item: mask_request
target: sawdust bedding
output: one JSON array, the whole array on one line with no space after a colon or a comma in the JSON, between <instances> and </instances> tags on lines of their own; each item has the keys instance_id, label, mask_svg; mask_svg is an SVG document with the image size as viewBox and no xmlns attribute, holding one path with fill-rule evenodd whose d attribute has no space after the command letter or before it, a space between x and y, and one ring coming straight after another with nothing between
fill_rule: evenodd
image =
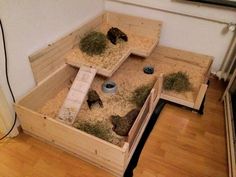
<instances>
[{"instance_id":1,"label":"sawdust bedding","mask_svg":"<svg viewBox=\"0 0 236 177\"><path fill-rule=\"evenodd\" d=\"M118 89L115 94L108 94L102 92L101 86L107 79L101 76L96 76L90 88L96 90L100 97L103 102L103 109L98 105L94 105L91 110L90 110L86 101L85 100L77 116L75 123L75 125L77 121L87 121L92 122L101 121L107 124L110 128L112 130L112 125L110 121L110 115L116 115L125 116L129 111L136 107L130 100L133 90L141 85L145 84L149 84L149 83L154 81L156 77L154 76L144 74L141 67L140 77L135 78L127 77L128 76L134 76L137 70L133 71L130 69L125 67L125 65L122 65L121 69L116 72L110 79L116 82ZM56 118L69 90L68 87L63 88L57 95L46 103L46 104L38 111L43 114L51 117ZM122 137L117 135L112 131L112 137L113 135L112 143L121 146L125 143L126 137ZM125 74L123 74L122 70L125 70Z\"/></svg>"},{"instance_id":2,"label":"sawdust bedding","mask_svg":"<svg viewBox=\"0 0 236 177\"><path fill-rule=\"evenodd\" d=\"M116 94L107 94L103 93L101 89L101 85L105 80L104 78L97 76L94 81L91 88L95 90L96 90L103 102L103 109L102 107L101 109L99 105L94 105L91 110L89 108L86 101L85 100L76 119L75 124L80 121L86 121L96 123L94 122L99 121L103 122L110 128L111 132L112 139L111 140L112 143L122 147L126 139L125 137L122 137L116 134L112 131L112 127L113 127L109 119L111 115L117 115L124 116L127 112L136 107L129 100L131 93L130 91L124 89L126 88L121 86L123 85L119 85L119 88ZM39 111L41 113L45 115L49 116L53 118L56 118L61 107L69 91L68 87L66 87L60 91L56 96L48 101Z\"/></svg>"},{"instance_id":3,"label":"sawdust bedding","mask_svg":"<svg viewBox=\"0 0 236 177\"><path fill-rule=\"evenodd\" d=\"M106 81L105 77L97 76L92 84L91 89L96 90L100 97L103 102L103 109L98 105L94 105L91 110L90 110L86 101L85 100L77 116L75 123L75 125L77 121L85 121L92 122L101 121L105 123L112 130L112 125L110 121L110 115L116 115L125 116L129 111L136 107L130 100L133 90L139 86L143 84L147 84L154 80L154 77L146 77L142 80L129 80L130 76L125 78L122 74L117 73L116 76L111 78L113 80L117 83L118 89L115 94L111 94L103 93L101 89L101 85ZM57 95L46 103L39 111L39 112L43 114L51 117L56 118L69 90L68 87L63 88ZM111 131L113 139L112 138L112 143L120 146L124 146L123 145L126 139L127 138L116 135L113 131Z\"/></svg>"},{"instance_id":4,"label":"sawdust bedding","mask_svg":"<svg viewBox=\"0 0 236 177\"><path fill-rule=\"evenodd\" d=\"M146 58L147 59L135 56L130 56L121 66L114 74L110 79L116 82L118 89L115 94L111 94L103 93L101 89L101 85L106 81L106 78L101 76L96 76L90 88L96 90L100 97L103 102L104 107L100 109L99 105L96 105L90 110L85 100L77 116L77 121L85 120L94 122L95 121L102 121L107 122L111 129L112 127L110 120L110 115L118 115L123 116L132 109L136 106L130 102L131 95L134 90L139 86L148 84L156 80L158 76L162 73L168 74L169 73L181 71L185 72L188 74L192 87L192 91L183 92L179 93L171 91L164 91L166 94L180 98L184 100L191 101L195 101L200 85L204 80L204 75L208 69L197 64L193 64L182 60L177 60L170 57L163 55L160 51L164 48L157 47L150 57ZM69 90L68 87L65 87L52 99L47 102L39 111L39 112L54 118L56 117L63 102ZM143 69L145 65L150 65L154 66L155 73L151 75L144 74ZM114 138L113 143L122 146L125 140L125 138L117 135L113 132Z\"/></svg>"}]
</instances>

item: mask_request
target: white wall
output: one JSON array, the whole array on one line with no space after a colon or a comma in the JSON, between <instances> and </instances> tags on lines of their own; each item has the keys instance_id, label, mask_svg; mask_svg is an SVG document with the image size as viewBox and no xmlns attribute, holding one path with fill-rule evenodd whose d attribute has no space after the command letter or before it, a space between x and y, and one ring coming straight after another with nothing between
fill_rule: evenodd
<instances>
[{"instance_id":1,"label":"white wall","mask_svg":"<svg viewBox=\"0 0 236 177\"><path fill-rule=\"evenodd\" d=\"M104 10L104 4L103 0L27 0L0 0L0 17L4 26L6 38L8 56L9 60L9 74L10 80L14 94L18 98L24 95L28 91L35 86L35 84L28 59L28 56L37 50L43 47L77 28L81 24L99 14ZM4 72L4 60L2 41L2 37L0 34L0 83L7 98L9 103L11 103L11 98L6 83Z\"/></svg>"},{"instance_id":2,"label":"white wall","mask_svg":"<svg viewBox=\"0 0 236 177\"><path fill-rule=\"evenodd\" d=\"M163 21L163 26L161 36L160 44L176 48L182 49L214 56L215 58L213 65L213 71L217 71L220 67L228 47L233 36L233 32L229 32L223 35L222 30L228 25L214 21L226 22L228 23L232 22L236 23L236 11L231 9L226 9L206 6L202 6L198 4L181 3L171 0L132 0L134 1L125 0L115 1L107 0L105 3L106 10L114 11L118 12L123 13L155 19ZM208 20L190 17L191 16L196 16L202 18L210 19L210 21ZM180 15L175 13L187 14L187 16Z\"/></svg>"}]
</instances>

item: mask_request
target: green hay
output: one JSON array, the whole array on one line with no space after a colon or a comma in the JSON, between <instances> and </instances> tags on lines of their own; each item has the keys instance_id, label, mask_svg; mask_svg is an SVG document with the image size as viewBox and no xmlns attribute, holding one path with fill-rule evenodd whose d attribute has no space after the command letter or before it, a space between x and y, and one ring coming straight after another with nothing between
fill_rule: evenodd
<instances>
[{"instance_id":1,"label":"green hay","mask_svg":"<svg viewBox=\"0 0 236 177\"><path fill-rule=\"evenodd\" d=\"M112 138L111 131L108 125L103 122L99 121L92 123L93 122L83 121L77 121L74 125L74 127L87 133L95 136L109 142L112 142Z\"/></svg>"},{"instance_id":2,"label":"green hay","mask_svg":"<svg viewBox=\"0 0 236 177\"><path fill-rule=\"evenodd\" d=\"M178 92L189 91L191 88L191 83L189 82L189 78L187 74L188 73L182 72L178 72L176 73L172 73L164 77L163 86L164 90L173 90Z\"/></svg>"},{"instance_id":3,"label":"green hay","mask_svg":"<svg viewBox=\"0 0 236 177\"><path fill-rule=\"evenodd\" d=\"M142 107L146 100L153 86L153 84L146 84L148 85L143 85L135 89L132 93L131 99L130 101L138 107Z\"/></svg>"},{"instance_id":4,"label":"green hay","mask_svg":"<svg viewBox=\"0 0 236 177\"><path fill-rule=\"evenodd\" d=\"M107 45L107 41L106 37L103 33L94 31L88 33L85 37L81 39L79 46L81 50L82 51L86 53L91 56L95 55L99 55L103 53L105 50Z\"/></svg>"}]
</instances>

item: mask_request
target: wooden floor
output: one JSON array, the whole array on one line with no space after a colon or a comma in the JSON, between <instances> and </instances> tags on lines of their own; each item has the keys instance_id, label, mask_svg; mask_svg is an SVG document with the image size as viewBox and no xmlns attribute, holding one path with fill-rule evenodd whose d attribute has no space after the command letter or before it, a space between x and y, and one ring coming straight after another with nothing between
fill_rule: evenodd
<instances>
[{"instance_id":1,"label":"wooden floor","mask_svg":"<svg viewBox=\"0 0 236 177\"><path fill-rule=\"evenodd\" d=\"M143 150L137 167L134 172L135 177L227 177L227 159L225 133L224 112L222 103L218 102L224 88L223 84L215 79L211 79L210 87L207 93L205 108L205 113L202 117L185 109L171 105L166 105L159 118ZM110 174L52 146L46 144L22 133L17 138L6 140L0 143L0 177L113 177Z\"/></svg>"}]
</instances>

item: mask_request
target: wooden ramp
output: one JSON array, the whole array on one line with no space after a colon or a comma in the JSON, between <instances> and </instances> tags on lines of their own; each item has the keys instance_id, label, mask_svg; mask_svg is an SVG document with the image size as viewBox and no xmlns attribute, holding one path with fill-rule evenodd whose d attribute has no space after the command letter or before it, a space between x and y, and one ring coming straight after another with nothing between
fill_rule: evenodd
<instances>
[{"instance_id":1,"label":"wooden ramp","mask_svg":"<svg viewBox=\"0 0 236 177\"><path fill-rule=\"evenodd\" d=\"M74 123L75 119L86 96L94 78L96 74L96 69L91 68L87 67L81 67L76 77L64 102L59 112L57 119L65 123L70 125Z\"/></svg>"}]
</instances>

